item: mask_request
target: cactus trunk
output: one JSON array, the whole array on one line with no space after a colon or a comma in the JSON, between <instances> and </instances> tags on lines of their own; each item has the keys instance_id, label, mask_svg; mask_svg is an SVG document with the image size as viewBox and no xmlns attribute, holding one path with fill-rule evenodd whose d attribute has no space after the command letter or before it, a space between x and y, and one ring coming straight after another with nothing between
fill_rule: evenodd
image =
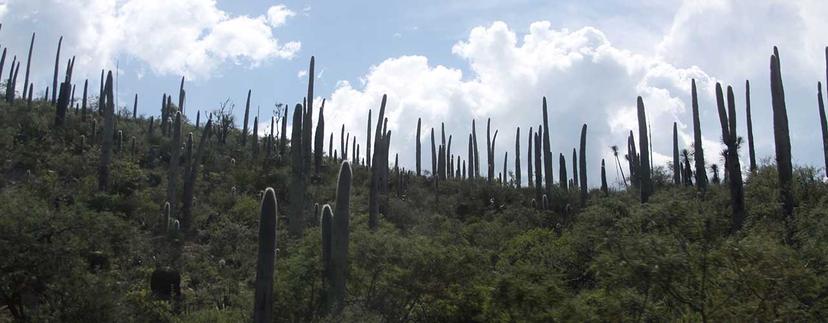
<instances>
[{"instance_id":1,"label":"cactus trunk","mask_svg":"<svg viewBox=\"0 0 828 323\"><path fill-rule=\"evenodd\" d=\"M695 80L692 80L691 87L692 110L694 130L694 154L696 171L695 176L697 188L702 191L706 190L708 179L707 179L702 142L702 137L700 123L699 111L697 93ZM640 132L640 140L644 140Z\"/></svg>"},{"instance_id":2,"label":"cactus trunk","mask_svg":"<svg viewBox=\"0 0 828 323\"><path fill-rule=\"evenodd\" d=\"M640 96L637 99L638 128L639 127L640 162L638 165L639 179L640 197L641 203L646 203L652 193L650 175L650 155L648 141L646 115L643 100Z\"/></svg>"},{"instance_id":3,"label":"cactus trunk","mask_svg":"<svg viewBox=\"0 0 828 323\"><path fill-rule=\"evenodd\" d=\"M581 205L585 207L588 194L587 182L586 159L586 145L587 125L583 124L581 131L580 141L579 168L580 194L581 200Z\"/></svg>"},{"instance_id":4,"label":"cactus trunk","mask_svg":"<svg viewBox=\"0 0 828 323\"><path fill-rule=\"evenodd\" d=\"M517 127L515 139L515 186L519 188L522 184L521 164L520 161L520 127Z\"/></svg>"},{"instance_id":5,"label":"cactus trunk","mask_svg":"<svg viewBox=\"0 0 828 323\"><path fill-rule=\"evenodd\" d=\"M792 173L791 150L790 138L787 113L783 85L781 75L780 59L778 54L778 50L774 46L774 53L771 57L770 67L771 73L771 86L773 117L776 160L778 175L780 196L783 214L786 221L786 241L789 245L794 243L795 222L794 213L793 178Z\"/></svg>"},{"instance_id":6,"label":"cactus trunk","mask_svg":"<svg viewBox=\"0 0 828 323\"><path fill-rule=\"evenodd\" d=\"M681 168L679 158L678 137L677 128L677 124L678 123L674 122L673 127L673 165L672 163L673 169L673 180L675 185L681 185Z\"/></svg>"},{"instance_id":7,"label":"cactus trunk","mask_svg":"<svg viewBox=\"0 0 828 323\"><path fill-rule=\"evenodd\" d=\"M566 190L568 189L568 178L566 168L566 163L564 155L561 152L559 155L559 184L561 189Z\"/></svg>"},{"instance_id":8,"label":"cactus trunk","mask_svg":"<svg viewBox=\"0 0 828 323\"><path fill-rule=\"evenodd\" d=\"M259 226L257 272L256 270L255 293L253 321L258 323L273 322L273 317L272 309L273 301L273 274L275 265L275 261L277 242L277 211L278 207L275 192L272 188L268 187L265 191L261 205L261 212Z\"/></svg>"},{"instance_id":9,"label":"cactus trunk","mask_svg":"<svg viewBox=\"0 0 828 323\"><path fill-rule=\"evenodd\" d=\"M304 209L305 197L305 176L303 164L304 158L303 139L303 108L301 104L297 104L294 109L293 117L291 143L291 180L290 201L291 209L288 220L288 230L290 235L296 237L301 237L305 227Z\"/></svg>"},{"instance_id":10,"label":"cactus trunk","mask_svg":"<svg viewBox=\"0 0 828 323\"><path fill-rule=\"evenodd\" d=\"M241 134L240 141L242 146L245 146L248 133L248 126L250 107L250 101L252 90L248 90L247 98L246 100L244 117L242 126L243 128Z\"/></svg>"},{"instance_id":11,"label":"cactus trunk","mask_svg":"<svg viewBox=\"0 0 828 323\"><path fill-rule=\"evenodd\" d=\"M112 152L114 129L114 106L112 86L112 75L110 71L107 75L104 91L103 100L104 104L103 113L104 111L103 137L100 161L98 171L98 190L104 192L108 189L109 177L110 173L109 166L112 156Z\"/></svg>"}]
</instances>

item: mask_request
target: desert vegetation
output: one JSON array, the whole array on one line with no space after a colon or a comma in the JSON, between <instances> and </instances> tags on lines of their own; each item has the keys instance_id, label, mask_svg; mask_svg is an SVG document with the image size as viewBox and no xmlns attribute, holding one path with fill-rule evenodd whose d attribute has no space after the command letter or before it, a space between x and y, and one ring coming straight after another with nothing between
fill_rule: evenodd
<instances>
[{"instance_id":1,"label":"desert vegetation","mask_svg":"<svg viewBox=\"0 0 828 323\"><path fill-rule=\"evenodd\" d=\"M115 106L112 72L102 70L96 97L84 79L81 99L75 100L74 58L63 61L58 46L52 83L43 87L43 97L34 96L35 85L28 80L33 47L28 50L22 89L17 89L20 60L5 47L0 62L6 94L0 105L0 285L0 321L169 322L442 321L819 321L828 315L828 194L823 168L793 164L780 57L776 47L769 59L771 88L772 111L751 111L749 82L740 108L732 86L716 84L717 107L700 107L692 82L693 147L679 147L674 124L672 162L668 167L653 166L650 142L651 135L646 118L646 102L637 97L638 129L631 129L624 147L611 147L615 160L602 160L600 169L587 169L589 129L604 126L584 124L570 159L549 149L556 125L548 119L546 98L538 98L539 125L524 126L526 155L522 157L520 129L496 129L486 120L485 157L479 155L477 126L485 120L470 120L472 133L455 134L451 129L422 129L418 120L415 144L392 137L385 114L385 96L363 130L325 128L324 104L315 108L313 78L292 108L280 104L266 136L259 136L259 116L251 114L249 90L241 123L224 104L192 121L185 116L186 80L182 78L176 95L163 94L156 116L137 115L138 94L131 109ZM703 160L699 109L715 109L720 119L723 167ZM751 113L770 113L773 118L773 139L752 134ZM416 150L416 169L405 169L391 153L394 146ZM756 161L753 139L773 141L775 158ZM517 132L512 154L496 145L499 130ZM828 166L828 134L820 82L817 102ZM606 167L621 170L624 188L607 186ZM746 136L750 165L743 173L740 151ZM745 111L749 134L736 133L741 110ZM601 178L601 187L588 187L588 178ZM333 149L335 131L340 131L339 149ZM423 156L421 139L432 144ZM431 167L421 165L422 158L431 158ZM465 161L451 149L467 152ZM493 167L502 156L503 170ZM506 167L512 155L514 173ZM9 54L11 67L3 69Z\"/></svg>"}]
</instances>

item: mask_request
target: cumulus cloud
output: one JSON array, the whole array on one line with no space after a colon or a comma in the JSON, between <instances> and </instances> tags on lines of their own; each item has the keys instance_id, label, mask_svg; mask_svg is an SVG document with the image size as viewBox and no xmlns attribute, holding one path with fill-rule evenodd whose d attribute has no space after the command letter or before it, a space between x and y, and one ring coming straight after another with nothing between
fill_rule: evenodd
<instances>
[{"instance_id":1,"label":"cumulus cloud","mask_svg":"<svg viewBox=\"0 0 828 323\"><path fill-rule=\"evenodd\" d=\"M454 45L451 51L471 66L471 75L464 75L460 69L430 64L424 56L405 56L388 59L372 68L363 78L364 87L356 88L347 82L341 82L331 96L329 115L350 129L365 129L368 109L377 110L382 94L388 94L388 128L394 131L392 153L399 153L404 165L413 165L414 151L411 144L415 139L417 118L423 118L424 161L430 159L430 129L434 127L439 141L441 123L445 122L447 135L453 135L452 151L466 159L471 120L477 119L478 145L485 149L486 119L491 118L492 128L500 131L496 145L495 170L502 170L504 152L509 151L509 170L514 168L516 125L521 127L521 163L525 171L529 128L536 130L542 121L541 103L544 96L548 98L550 134L557 178L557 155L562 152L569 161L572 148L578 146L581 124L588 124L588 143L587 160L592 184L599 183L600 158L606 158L609 165L614 165L609 148L612 144L624 147L627 132L634 130L637 138L636 97L640 94L644 99L652 129L657 164L666 164L672 153L671 132L673 120L680 122L684 147L689 146L692 136L685 120L690 120L689 107L690 78L696 78L701 88L712 88L714 79L698 68L678 68L657 58L642 56L613 46L604 34L596 28L586 27L576 30L554 29L549 21L531 23L528 33L520 36L501 21L472 29L467 39ZM706 142L708 158L716 158L719 147L715 135ZM701 91L701 101L712 104L708 91Z\"/></svg>"},{"instance_id":2,"label":"cumulus cloud","mask_svg":"<svg viewBox=\"0 0 828 323\"><path fill-rule=\"evenodd\" d=\"M264 16L234 16L218 8L214 0L165 1L161 0L90 0L68 1L38 0L10 0L3 5L0 16L4 23L3 32L10 36L10 48L26 48L28 31L36 31L38 35L38 51L52 51L59 36L64 36L63 54L77 56L76 71L93 71L107 66L112 67L116 58L121 55L137 59L146 64L154 73L184 75L190 78L209 78L223 62L253 66L272 59L291 59L302 46L296 41L281 43L273 32L273 28L282 24L294 13L282 5L272 6Z\"/></svg>"}]
</instances>

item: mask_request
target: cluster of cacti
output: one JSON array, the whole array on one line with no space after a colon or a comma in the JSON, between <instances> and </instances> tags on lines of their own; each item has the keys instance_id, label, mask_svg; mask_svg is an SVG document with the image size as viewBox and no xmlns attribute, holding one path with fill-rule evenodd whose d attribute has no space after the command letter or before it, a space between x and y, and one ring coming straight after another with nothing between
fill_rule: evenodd
<instances>
[{"instance_id":1,"label":"cluster of cacti","mask_svg":"<svg viewBox=\"0 0 828 323\"><path fill-rule=\"evenodd\" d=\"M331 207L327 204L323 206L321 217L323 281L325 291L323 303L336 314L340 313L344 306L346 281L348 265L350 210L350 194L352 178L352 171L349 161L344 161L341 165L338 178L335 207L335 213L331 213Z\"/></svg>"},{"instance_id":2,"label":"cluster of cacti","mask_svg":"<svg viewBox=\"0 0 828 323\"><path fill-rule=\"evenodd\" d=\"M64 82L60 84L58 97L57 101L55 121L55 126L62 126L65 121L66 112L69 107L71 103L71 94L72 84L71 82L74 63L75 58L74 57L68 61Z\"/></svg>"},{"instance_id":3,"label":"cluster of cacti","mask_svg":"<svg viewBox=\"0 0 828 323\"><path fill-rule=\"evenodd\" d=\"M717 82L716 87L716 95L718 111L722 130L722 140L726 146L725 159L725 170L727 175L730 192L732 213L731 224L731 232L735 232L741 229L745 216L744 193L741 172L741 167L738 155L738 138L736 130L736 114L735 101L732 87L728 86L727 91L727 108L725 107L724 96L721 85Z\"/></svg>"},{"instance_id":4,"label":"cluster of cacti","mask_svg":"<svg viewBox=\"0 0 828 323\"><path fill-rule=\"evenodd\" d=\"M380 212L380 199L385 200L383 194L387 193L388 163L388 150L390 147L390 139L391 133L387 129L387 120L384 116L387 99L387 95L383 95L377 121L376 129L374 133L374 142L373 155L369 156L371 160L371 175L369 195L369 219L368 224L370 229L375 230L378 225L378 216Z\"/></svg>"},{"instance_id":5,"label":"cluster of cacti","mask_svg":"<svg viewBox=\"0 0 828 323\"><path fill-rule=\"evenodd\" d=\"M265 190L261 205L261 211L259 223L258 246L258 254L255 285L255 294L253 316L253 321L257 323L273 322L273 276L277 248L277 213L278 207L275 192L273 188L269 187Z\"/></svg>"},{"instance_id":6,"label":"cluster of cacti","mask_svg":"<svg viewBox=\"0 0 828 323\"><path fill-rule=\"evenodd\" d=\"M794 216L793 177L792 173L791 148L787 112L784 91L781 75L781 71L780 60L777 48L774 47L770 60L770 66L771 74L770 78L772 102L772 110L777 170L778 174L780 197L783 214L787 224L786 233L786 241L791 244L794 242L795 223Z\"/></svg>"}]
</instances>

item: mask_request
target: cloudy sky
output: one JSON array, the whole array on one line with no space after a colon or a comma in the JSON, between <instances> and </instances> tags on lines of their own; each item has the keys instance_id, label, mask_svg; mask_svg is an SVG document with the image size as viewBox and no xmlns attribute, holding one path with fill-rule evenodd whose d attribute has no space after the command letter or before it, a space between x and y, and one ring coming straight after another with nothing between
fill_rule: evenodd
<instances>
[{"instance_id":1,"label":"cloudy sky","mask_svg":"<svg viewBox=\"0 0 828 323\"><path fill-rule=\"evenodd\" d=\"M695 77L699 86L706 160L720 164L720 133L713 95L715 82L732 85L737 94L739 134L746 137L744 113L745 80L750 80L757 152L759 160L773 158L773 142L769 87L769 58L774 44L779 46L789 115L794 159L797 164L823 165L816 100L816 82L826 80L825 47L828 43L828 1L708 0L575 1L485 0L433 1L358 1L102 0L0 0L0 45L9 47L10 55L25 56L32 31L37 33L32 72L36 95L41 95L50 82L57 39L64 35L62 56L76 55L75 79L88 79L97 86L100 68L119 69L118 94L121 105L131 104L132 95L139 93L139 114L159 115L161 93L175 93L179 77L186 76L188 118L195 119L195 108L211 111L228 98L237 105L234 113L241 117L247 89L252 89L252 105L263 119L271 117L274 103L301 103L308 77L316 77L316 100L327 99L325 115L329 134L343 124L364 144L368 109L377 109L382 93L388 94L389 128L394 131L392 149L406 166L413 167L416 119L421 116L425 133L445 121L447 133L454 135L453 150L464 158L472 119L478 119L479 144L485 145L485 120L492 117L492 127L498 130L496 169L502 169L503 152L509 151L509 169L514 167L515 128L520 125L522 161L525 169L528 129L541 123L541 99L548 97L553 154L564 153L568 161L573 147L577 145L581 124L588 124L588 164L591 184L596 186L601 157L612 166L609 145L624 145L627 131L636 128L635 97L643 96L652 128L656 164L665 164L672 154L671 123L678 122L681 147L688 147L693 136L690 109L690 80ZM316 55L316 75L307 75L309 56ZM616 181L614 166L608 169L609 180Z\"/></svg>"}]
</instances>

